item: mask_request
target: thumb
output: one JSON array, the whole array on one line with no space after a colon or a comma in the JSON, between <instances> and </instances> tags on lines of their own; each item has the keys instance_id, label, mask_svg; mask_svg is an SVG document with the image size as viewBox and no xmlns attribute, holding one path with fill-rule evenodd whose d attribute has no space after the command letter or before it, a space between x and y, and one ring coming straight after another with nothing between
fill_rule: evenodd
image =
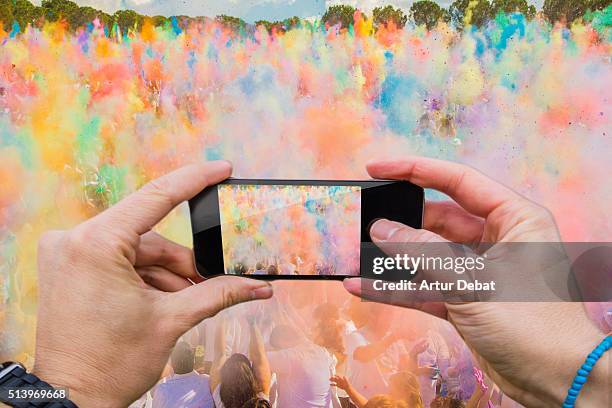
<instances>
[{"instance_id":1,"label":"thumb","mask_svg":"<svg viewBox=\"0 0 612 408\"><path fill-rule=\"evenodd\" d=\"M272 287L268 282L233 276L223 276L210 279L177 292L167 293L165 304L166 315L170 314L170 321L181 334L199 323L205 319L213 316L225 308L241 303L254 300L271 298L273 292Z\"/></svg>"},{"instance_id":2,"label":"thumb","mask_svg":"<svg viewBox=\"0 0 612 408\"><path fill-rule=\"evenodd\" d=\"M370 229L370 234L375 244L385 253L391 256L400 255L412 258L428 258L434 261L439 260L450 260L474 255L470 249L465 247L461 244L455 244L430 231L423 229L416 229L397 222L381 219L375 222ZM446 273L441 262L432 262L433 267L429 267L429 262L415 265L416 271L413 281L418 282L429 279L441 282L454 282L457 276ZM443 299L433 299L427 296L428 301Z\"/></svg>"},{"instance_id":3,"label":"thumb","mask_svg":"<svg viewBox=\"0 0 612 408\"><path fill-rule=\"evenodd\" d=\"M370 236L375 243L396 243L419 242L449 242L438 235L430 231L423 229L416 229L403 224L385 219L379 219L370 227Z\"/></svg>"},{"instance_id":4,"label":"thumb","mask_svg":"<svg viewBox=\"0 0 612 408\"><path fill-rule=\"evenodd\" d=\"M416 284L416 289L411 290L409 296L402 290L381 290L374 287L375 279L351 279L343 281L345 288L354 295L379 302L397 305L420 310L441 317L446 317L447 310L443 302L456 298L461 299L461 295L471 295L470 291L445 290L419 286L423 282L454 283L457 277L445 271L439 262L433 262L430 268L429 262L423 261L422 263L412 264L415 269L412 273L413 277L410 281ZM397 255L414 259L446 260L466 256L466 251L460 244L453 244L433 232L423 229L416 229L403 224L385 219L379 219L371 227L369 232L372 240L384 253L393 258ZM472 279L467 273L465 279Z\"/></svg>"}]
</instances>

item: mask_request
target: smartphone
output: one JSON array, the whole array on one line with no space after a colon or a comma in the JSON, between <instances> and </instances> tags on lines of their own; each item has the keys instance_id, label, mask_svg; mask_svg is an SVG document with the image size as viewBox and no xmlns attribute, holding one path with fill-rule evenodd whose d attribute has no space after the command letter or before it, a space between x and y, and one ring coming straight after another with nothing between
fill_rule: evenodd
<instances>
[{"instance_id":1,"label":"smartphone","mask_svg":"<svg viewBox=\"0 0 612 408\"><path fill-rule=\"evenodd\" d=\"M363 258L362 248L370 242L369 227L376 219L385 218L421 229L424 204L424 193L422 188L405 181L385 180L344 181L320 180L231 179L207 188L189 201L196 266L203 278L225 274L246 276L259 279L328 279L339 280L360 275Z\"/></svg>"}]
</instances>

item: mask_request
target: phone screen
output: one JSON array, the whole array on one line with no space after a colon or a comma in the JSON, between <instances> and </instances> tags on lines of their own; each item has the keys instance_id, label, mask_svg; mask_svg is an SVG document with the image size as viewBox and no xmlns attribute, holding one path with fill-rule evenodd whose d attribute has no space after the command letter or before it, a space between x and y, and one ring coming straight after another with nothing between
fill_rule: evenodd
<instances>
[{"instance_id":1,"label":"phone screen","mask_svg":"<svg viewBox=\"0 0 612 408\"><path fill-rule=\"evenodd\" d=\"M368 228L377 218L388 218L417 228L421 227L423 204L423 189L403 181L376 180L358 181L283 180L253 180L229 179L220 184L208 188L189 201L194 242L194 253L198 271L205 277L223 274L247 276L260 279L341 279L362 274L363 262L373 255Z\"/></svg>"},{"instance_id":2,"label":"phone screen","mask_svg":"<svg viewBox=\"0 0 612 408\"><path fill-rule=\"evenodd\" d=\"M335 275L354 276L359 275L361 219L361 186L289 185L218 185L218 194L224 267L225 274L250 275Z\"/></svg>"}]
</instances>

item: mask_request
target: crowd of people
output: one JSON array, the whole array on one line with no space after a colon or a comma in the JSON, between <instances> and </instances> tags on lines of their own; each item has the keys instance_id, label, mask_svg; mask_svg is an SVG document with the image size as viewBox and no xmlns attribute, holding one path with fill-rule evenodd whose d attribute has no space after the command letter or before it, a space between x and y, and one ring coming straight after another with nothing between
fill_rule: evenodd
<instances>
[{"instance_id":1,"label":"crowd of people","mask_svg":"<svg viewBox=\"0 0 612 408\"><path fill-rule=\"evenodd\" d=\"M195 407L238 408L263 407L290 408L469 408L512 407L514 403L502 395L474 364L471 354L448 324L423 316L399 324L393 307L366 302L348 296L331 285L297 288L295 283L281 282L275 284L275 298L233 307L203 322L179 340L158 384L130 407L135 408Z\"/></svg>"},{"instance_id":2,"label":"crowd of people","mask_svg":"<svg viewBox=\"0 0 612 408\"><path fill-rule=\"evenodd\" d=\"M268 266L275 264L281 275L327 275L331 274L356 275L345 271L356 271L359 267L361 220L361 191L359 186L287 185L223 184L218 187L219 208L223 255L226 273L231 274L237 264L243 265L248 274L263 272L255 265L259 263Z\"/></svg>"},{"instance_id":3,"label":"crowd of people","mask_svg":"<svg viewBox=\"0 0 612 408\"><path fill-rule=\"evenodd\" d=\"M528 407L572 405L590 375L590 381L579 401L586 406L608 406L609 353L604 355L610 344L609 303L587 312L600 316L595 322L588 317L581 302L418 302L411 298L391 299L398 307L363 302L350 296L367 297L359 278L337 282L265 281L226 276L205 280L196 272L191 251L150 230L152 226L164 218L173 207L211 183L217 183L230 175L230 163L220 161L183 167L144 187L110 208L70 230L46 232L39 241L38 258L39 299L35 359L32 376L70 389L70 399L80 406L188 407L314 407L318 408L357 407L510 407L515 404L493 386L474 361L480 362L503 390ZM436 214L465 209L484 216L484 221L465 211L454 215L457 231L446 231L444 237L460 236L467 242L487 231L502 240L508 237L517 242L558 242L559 236L553 217L544 209L472 169L457 164L414 157L410 162L381 162L367 166L372 178L400 177L394 167L408 172L401 178L431 186L457 198L459 204L432 202L424 226L438 231L447 227L430 225ZM413 229L382 218L369 227L373 242L402 242L443 240L434 231ZM499 215L495 209L505 204L511 209ZM574 376L576 367L586 360L587 367ZM11 376L19 372L13 363L9 363ZM515 258L501 256L502 261L513 262ZM448 181L465 180L460 186ZM550 261L540 259L544 269Z\"/></svg>"},{"instance_id":4,"label":"crowd of people","mask_svg":"<svg viewBox=\"0 0 612 408\"><path fill-rule=\"evenodd\" d=\"M284 259L276 257L269 257L258 261L253 264L246 262L238 262L226 269L226 274L243 275L282 275L286 276L297 275L314 275L325 276L341 274L337 270L335 264L327 262L303 260L299 255L293 255Z\"/></svg>"}]
</instances>

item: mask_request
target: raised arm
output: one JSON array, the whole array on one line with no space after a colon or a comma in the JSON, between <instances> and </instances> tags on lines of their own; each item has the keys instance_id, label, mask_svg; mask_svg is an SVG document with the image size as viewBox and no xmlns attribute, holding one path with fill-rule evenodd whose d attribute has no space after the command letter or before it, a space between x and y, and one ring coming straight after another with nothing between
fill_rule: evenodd
<instances>
[{"instance_id":1,"label":"raised arm","mask_svg":"<svg viewBox=\"0 0 612 408\"><path fill-rule=\"evenodd\" d=\"M331 385L341 389L345 391L353 403L358 408L364 408L368 401L366 397L361 394L356 390L345 376L333 375L330 379Z\"/></svg>"},{"instance_id":2,"label":"raised arm","mask_svg":"<svg viewBox=\"0 0 612 408\"><path fill-rule=\"evenodd\" d=\"M354 349L353 356L357 361L364 362L368 362L376 358L383 353L398 339L396 334L388 334L380 340L366 345L360 346Z\"/></svg>"},{"instance_id":3,"label":"raised arm","mask_svg":"<svg viewBox=\"0 0 612 408\"><path fill-rule=\"evenodd\" d=\"M489 404L489 400L490 402L495 388L495 384L487 377L485 377L485 381L487 388L486 392L480 399L478 402L477 408L487 408L492 404Z\"/></svg>"},{"instance_id":4,"label":"raised arm","mask_svg":"<svg viewBox=\"0 0 612 408\"><path fill-rule=\"evenodd\" d=\"M220 382L220 370L227 359L227 353L225 352L226 338L226 324L225 319L220 317L215 334L214 353L214 357L210 373L210 382L211 394Z\"/></svg>"},{"instance_id":5,"label":"raised arm","mask_svg":"<svg viewBox=\"0 0 612 408\"><path fill-rule=\"evenodd\" d=\"M476 379L476 386L475 390L469 400L467 401L466 408L479 408L481 405L481 400L483 400L483 396L488 393L490 382L486 378L481 370L475 367L473 369L474 375ZM485 399L485 404L487 400L489 399Z\"/></svg>"},{"instance_id":6,"label":"raised arm","mask_svg":"<svg viewBox=\"0 0 612 408\"><path fill-rule=\"evenodd\" d=\"M249 356L252 362L254 374L259 381L263 392L267 395L269 394L271 382L271 374L270 365L265 351L264 344L261 334L253 319L249 320L250 333Z\"/></svg>"},{"instance_id":7,"label":"raised arm","mask_svg":"<svg viewBox=\"0 0 612 408\"><path fill-rule=\"evenodd\" d=\"M419 354L423 353L427 349L429 342L425 339L421 339L412 346L408 353L405 353L400 356L399 364L402 370L413 372L414 374L421 375L432 375L431 367L420 367L418 363L418 358Z\"/></svg>"},{"instance_id":8,"label":"raised arm","mask_svg":"<svg viewBox=\"0 0 612 408\"><path fill-rule=\"evenodd\" d=\"M466 407L464 408L477 408L479 407L479 403L483 395L483 391L481 387L477 384L475 390L468 401L467 400Z\"/></svg>"}]
</instances>

